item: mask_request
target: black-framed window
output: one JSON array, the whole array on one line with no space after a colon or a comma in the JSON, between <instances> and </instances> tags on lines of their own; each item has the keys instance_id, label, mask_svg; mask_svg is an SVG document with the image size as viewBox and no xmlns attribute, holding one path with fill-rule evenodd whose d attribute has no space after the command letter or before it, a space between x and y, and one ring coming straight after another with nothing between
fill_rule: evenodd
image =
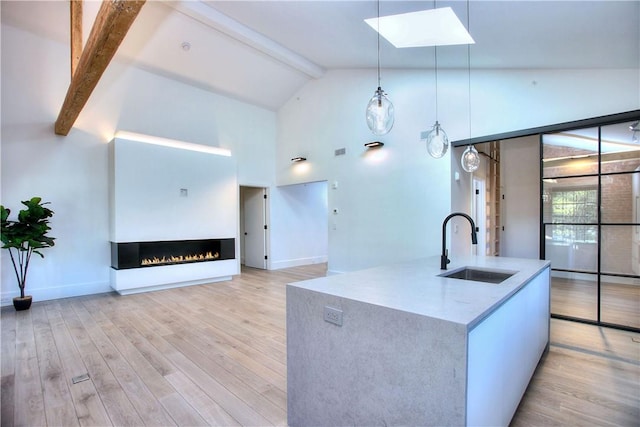
<instances>
[{"instance_id":1,"label":"black-framed window","mask_svg":"<svg viewBox=\"0 0 640 427\"><path fill-rule=\"evenodd\" d=\"M550 193L551 213L551 222L559 226L553 227L552 238L555 241L568 242L597 243L597 237L598 208L598 188L568 188L566 189L555 189ZM577 227L576 224L595 224L590 227Z\"/></svg>"}]
</instances>

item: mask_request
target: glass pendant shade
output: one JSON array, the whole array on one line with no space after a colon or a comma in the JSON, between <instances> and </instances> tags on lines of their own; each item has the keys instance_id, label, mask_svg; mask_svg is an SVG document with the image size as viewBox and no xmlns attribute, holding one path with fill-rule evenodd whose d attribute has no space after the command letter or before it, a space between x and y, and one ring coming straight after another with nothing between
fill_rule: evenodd
<instances>
[{"instance_id":1,"label":"glass pendant shade","mask_svg":"<svg viewBox=\"0 0 640 427\"><path fill-rule=\"evenodd\" d=\"M384 92L379 86L366 107L366 121L369 128L375 135L385 135L390 131L394 123L394 109L393 105Z\"/></svg>"},{"instance_id":2,"label":"glass pendant shade","mask_svg":"<svg viewBox=\"0 0 640 427\"><path fill-rule=\"evenodd\" d=\"M427 135L425 139L428 152L431 156L435 158L439 158L443 157L446 153L448 149L449 143L448 137L446 133L442 128L437 120L432 128L432 129Z\"/></svg>"},{"instance_id":3,"label":"glass pendant shade","mask_svg":"<svg viewBox=\"0 0 640 427\"><path fill-rule=\"evenodd\" d=\"M466 149L463 153L461 159L461 164L463 169L467 172L473 172L477 170L480 164L480 159L478 151L471 145L466 148Z\"/></svg>"}]
</instances>

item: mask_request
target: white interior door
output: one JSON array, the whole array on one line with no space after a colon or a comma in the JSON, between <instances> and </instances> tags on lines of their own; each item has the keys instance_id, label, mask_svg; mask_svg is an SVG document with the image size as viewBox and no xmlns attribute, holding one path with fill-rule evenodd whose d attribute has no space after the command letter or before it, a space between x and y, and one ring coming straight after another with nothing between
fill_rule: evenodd
<instances>
[{"instance_id":1,"label":"white interior door","mask_svg":"<svg viewBox=\"0 0 640 427\"><path fill-rule=\"evenodd\" d=\"M243 187L241 192L243 201L242 205L243 207L242 220L243 224L244 262L245 266L255 268L266 269L266 204L266 188Z\"/></svg>"}]
</instances>

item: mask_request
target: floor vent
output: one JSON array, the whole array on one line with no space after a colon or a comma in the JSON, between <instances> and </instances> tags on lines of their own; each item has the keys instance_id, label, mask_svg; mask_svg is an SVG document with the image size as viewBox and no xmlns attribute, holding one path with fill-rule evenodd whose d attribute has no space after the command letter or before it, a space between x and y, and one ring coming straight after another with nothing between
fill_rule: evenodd
<instances>
[{"instance_id":1,"label":"floor vent","mask_svg":"<svg viewBox=\"0 0 640 427\"><path fill-rule=\"evenodd\" d=\"M338 156L346 154L346 148L339 148L334 151L335 156Z\"/></svg>"},{"instance_id":2,"label":"floor vent","mask_svg":"<svg viewBox=\"0 0 640 427\"><path fill-rule=\"evenodd\" d=\"M79 375L72 378L72 383L75 384L88 380L90 378L88 373L84 373L86 374Z\"/></svg>"}]
</instances>

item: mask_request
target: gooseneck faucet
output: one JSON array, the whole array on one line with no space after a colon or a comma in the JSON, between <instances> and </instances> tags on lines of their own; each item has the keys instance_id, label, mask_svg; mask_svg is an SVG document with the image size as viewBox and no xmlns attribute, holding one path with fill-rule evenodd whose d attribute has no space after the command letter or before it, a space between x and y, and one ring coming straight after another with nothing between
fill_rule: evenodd
<instances>
[{"instance_id":1,"label":"gooseneck faucet","mask_svg":"<svg viewBox=\"0 0 640 427\"><path fill-rule=\"evenodd\" d=\"M448 251L446 247L446 225L450 219L456 216L461 216L467 219L471 226L471 230L472 244L477 244L477 240L476 227L474 222L472 218L468 215L464 213L458 212L454 212L446 217L443 222L442 237L442 244L441 267L442 271L447 269L447 265L450 261L448 258Z\"/></svg>"}]
</instances>

